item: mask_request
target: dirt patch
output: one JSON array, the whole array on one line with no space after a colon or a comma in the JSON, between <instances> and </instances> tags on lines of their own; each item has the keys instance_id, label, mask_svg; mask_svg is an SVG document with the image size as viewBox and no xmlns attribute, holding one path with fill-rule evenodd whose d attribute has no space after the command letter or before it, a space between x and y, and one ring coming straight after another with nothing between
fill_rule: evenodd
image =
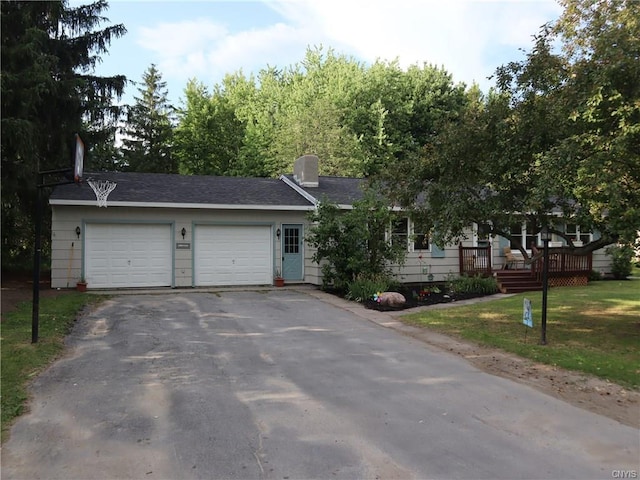
<instances>
[{"instance_id":1,"label":"dirt patch","mask_svg":"<svg viewBox=\"0 0 640 480\"><path fill-rule=\"evenodd\" d=\"M28 273L20 274L2 272L1 287L1 312L0 319L7 313L16 309L23 302L32 301L33 297L33 279ZM56 296L66 292L64 290L51 289L50 279L47 274L43 274L40 280L39 286L40 290L40 298Z\"/></svg>"}]
</instances>

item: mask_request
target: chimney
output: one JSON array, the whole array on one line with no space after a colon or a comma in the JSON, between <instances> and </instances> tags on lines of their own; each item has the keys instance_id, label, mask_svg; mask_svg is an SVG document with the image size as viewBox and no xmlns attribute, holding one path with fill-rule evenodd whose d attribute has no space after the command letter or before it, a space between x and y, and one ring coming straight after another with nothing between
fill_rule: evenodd
<instances>
[{"instance_id":1,"label":"chimney","mask_svg":"<svg viewBox=\"0 0 640 480\"><path fill-rule=\"evenodd\" d=\"M318 164L319 160L316 155L304 155L295 160L294 167L294 178L299 185L303 187L319 187L318 174Z\"/></svg>"}]
</instances>

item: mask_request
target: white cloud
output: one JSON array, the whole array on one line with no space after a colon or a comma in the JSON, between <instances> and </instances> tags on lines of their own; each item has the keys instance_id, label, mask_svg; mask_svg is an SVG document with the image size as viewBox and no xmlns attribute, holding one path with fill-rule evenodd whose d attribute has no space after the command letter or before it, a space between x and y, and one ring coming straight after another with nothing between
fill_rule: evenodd
<instances>
[{"instance_id":1,"label":"white cloud","mask_svg":"<svg viewBox=\"0 0 640 480\"><path fill-rule=\"evenodd\" d=\"M228 35L227 29L223 26L207 19L195 19L197 20L172 23L168 22L159 24L153 27L140 27L138 34L138 44L145 48L154 52L161 58L170 58L181 57L201 50L206 47L209 42L216 42Z\"/></svg>"},{"instance_id":2,"label":"white cloud","mask_svg":"<svg viewBox=\"0 0 640 480\"><path fill-rule=\"evenodd\" d=\"M292 50L300 50L298 40L302 33L299 29L281 22L267 28L250 30L227 36L209 52L207 56L209 68L221 73L225 73L237 70L243 66L251 66L259 69L268 66L266 64L284 66L283 62ZM300 60L297 58L292 61Z\"/></svg>"},{"instance_id":3,"label":"white cloud","mask_svg":"<svg viewBox=\"0 0 640 480\"><path fill-rule=\"evenodd\" d=\"M268 2L270 6L294 23L321 30L328 40L323 43L330 45L341 44L358 56L368 61L399 59L402 66L427 63L442 66L454 75L455 80L469 83L473 80L486 85L486 79L499 65L515 58L507 58L498 63L490 60L496 55L497 49L509 48L515 53L518 47L528 49L531 45L532 35L538 32L541 25L557 17L561 10L553 0L542 0L529 2L461 0L450 1L434 0L370 0L366 1L300 0L293 2L284 0L279 2Z\"/></svg>"},{"instance_id":4,"label":"white cloud","mask_svg":"<svg viewBox=\"0 0 640 480\"><path fill-rule=\"evenodd\" d=\"M138 29L138 44L154 53L159 69L167 79L186 83L186 79L195 77L206 83L220 81L223 75L242 69L245 73L256 72L268 65L284 67L302 60L308 45L322 45L367 61L399 59L401 66L428 63L442 66L454 76L454 80L469 83L475 79L484 89L488 84L486 78L500 65L516 58L518 48L530 49L532 36L538 32L541 25L556 18L561 8L551 0L530 1L428 0L295 0L265 0L265 4L279 14L280 20L270 25L233 31L221 24L205 18L173 23L168 22Z\"/></svg>"},{"instance_id":5,"label":"white cloud","mask_svg":"<svg viewBox=\"0 0 640 480\"><path fill-rule=\"evenodd\" d=\"M167 79L175 79L186 84L186 80L194 77L206 82L219 82L224 75L241 69L246 73L255 72L269 65L285 66L301 60L307 45L314 42L314 37L306 30L296 25L278 23L262 28L257 28L231 33L223 26L206 19L194 20L196 21L157 24L157 26L140 28L138 32L138 44L154 53L159 69Z\"/></svg>"}]
</instances>

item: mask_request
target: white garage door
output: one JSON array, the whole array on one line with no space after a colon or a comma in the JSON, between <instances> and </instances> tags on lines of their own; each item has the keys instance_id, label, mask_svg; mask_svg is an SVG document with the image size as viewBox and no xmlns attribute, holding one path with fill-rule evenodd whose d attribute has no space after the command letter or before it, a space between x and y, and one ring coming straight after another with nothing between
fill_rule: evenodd
<instances>
[{"instance_id":1,"label":"white garage door","mask_svg":"<svg viewBox=\"0 0 640 480\"><path fill-rule=\"evenodd\" d=\"M247 285L272 284L272 271L273 257L271 241L271 228L267 226L209 226L201 225L195 227L194 250L195 276L195 285L200 286Z\"/></svg>"},{"instance_id":2,"label":"white garage door","mask_svg":"<svg viewBox=\"0 0 640 480\"><path fill-rule=\"evenodd\" d=\"M170 225L122 224L88 224L86 228L85 247L85 274L89 288L140 287L148 287L171 286L172 268L171 229Z\"/></svg>"}]
</instances>

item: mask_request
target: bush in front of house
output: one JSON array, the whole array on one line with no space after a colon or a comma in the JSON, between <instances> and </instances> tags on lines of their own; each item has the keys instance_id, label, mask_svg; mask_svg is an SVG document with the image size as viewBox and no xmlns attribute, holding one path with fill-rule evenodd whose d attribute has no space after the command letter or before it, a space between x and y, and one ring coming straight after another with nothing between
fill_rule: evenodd
<instances>
[{"instance_id":1,"label":"bush in front of house","mask_svg":"<svg viewBox=\"0 0 640 480\"><path fill-rule=\"evenodd\" d=\"M323 288L335 290L347 294L352 283L357 283L358 278L369 279L388 277L391 273L389 265L404 263L407 247L399 242L389 242L386 236L387 231L395 215L388 202L371 190L366 190L362 200L353 203L353 209L343 211L338 205L325 201L320 202L317 209L310 213L308 218L312 224L306 238L310 246L314 250L313 261L321 265Z\"/></svg>"},{"instance_id":2,"label":"bush in front of house","mask_svg":"<svg viewBox=\"0 0 640 480\"><path fill-rule=\"evenodd\" d=\"M606 248L606 253L610 255L612 259L612 273L615 279L625 279L631 275L633 267L632 260L634 256L634 251L631 245L627 244L620 244Z\"/></svg>"},{"instance_id":3,"label":"bush in front of house","mask_svg":"<svg viewBox=\"0 0 640 480\"><path fill-rule=\"evenodd\" d=\"M347 299L359 302L363 302L368 299L371 299L376 293L393 290L398 287L398 283L389 276L385 274L375 274L371 275L364 274L356 276L356 279L348 283L347 292L345 296Z\"/></svg>"},{"instance_id":4,"label":"bush in front of house","mask_svg":"<svg viewBox=\"0 0 640 480\"><path fill-rule=\"evenodd\" d=\"M495 277L469 276L462 276L451 278L447 281L448 290L452 293L479 294L490 294L497 293L499 289Z\"/></svg>"},{"instance_id":5,"label":"bush in front of house","mask_svg":"<svg viewBox=\"0 0 640 480\"><path fill-rule=\"evenodd\" d=\"M588 280L589 282L596 281L601 281L603 278L602 274L598 271L595 270L591 270L590 274L589 272Z\"/></svg>"}]
</instances>

